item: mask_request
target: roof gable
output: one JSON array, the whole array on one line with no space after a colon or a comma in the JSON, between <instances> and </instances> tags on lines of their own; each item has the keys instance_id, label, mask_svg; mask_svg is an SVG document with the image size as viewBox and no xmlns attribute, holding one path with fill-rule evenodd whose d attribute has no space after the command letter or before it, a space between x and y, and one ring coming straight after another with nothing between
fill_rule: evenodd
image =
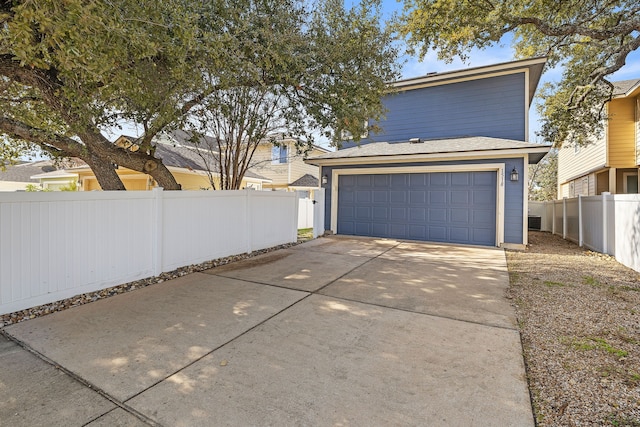
<instances>
[{"instance_id":1,"label":"roof gable","mask_svg":"<svg viewBox=\"0 0 640 427\"><path fill-rule=\"evenodd\" d=\"M491 65L444 72L430 73L424 76L400 80L392 83L391 86L400 91L404 91L439 85L444 85L464 81L484 79L498 75L515 73L520 72L528 72L528 84L529 102L531 102L534 95L546 62L546 56L528 59Z\"/></svg>"}]
</instances>

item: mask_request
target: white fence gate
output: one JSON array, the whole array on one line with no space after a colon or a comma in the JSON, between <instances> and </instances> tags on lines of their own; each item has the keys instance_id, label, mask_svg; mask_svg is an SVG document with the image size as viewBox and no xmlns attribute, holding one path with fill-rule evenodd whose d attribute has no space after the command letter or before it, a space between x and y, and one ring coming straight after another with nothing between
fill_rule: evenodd
<instances>
[{"instance_id":1,"label":"white fence gate","mask_svg":"<svg viewBox=\"0 0 640 427\"><path fill-rule=\"evenodd\" d=\"M529 215L541 216L541 230L551 232L595 251L604 253L614 256L621 263L635 270L640 272L640 195L636 194L620 195L612 195L607 192L599 196L580 196L576 198L558 200L549 202L529 202Z\"/></svg>"},{"instance_id":2,"label":"white fence gate","mask_svg":"<svg viewBox=\"0 0 640 427\"><path fill-rule=\"evenodd\" d=\"M157 189L150 192L96 192L0 193L0 314L19 310L155 275L181 267L231 255L244 253L297 241L298 199L296 193L280 192L261 192L249 190L208 192L202 191L167 192Z\"/></svg>"}]
</instances>

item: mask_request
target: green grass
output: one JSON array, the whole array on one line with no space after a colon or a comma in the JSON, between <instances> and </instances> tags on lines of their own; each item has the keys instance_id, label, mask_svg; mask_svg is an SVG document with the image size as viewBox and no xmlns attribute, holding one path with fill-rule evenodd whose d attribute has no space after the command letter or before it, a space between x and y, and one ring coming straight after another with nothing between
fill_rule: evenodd
<instances>
[{"instance_id":1,"label":"green grass","mask_svg":"<svg viewBox=\"0 0 640 427\"><path fill-rule=\"evenodd\" d=\"M591 276L583 276L583 284L592 286L597 287L601 287L602 285L598 280Z\"/></svg>"},{"instance_id":2,"label":"green grass","mask_svg":"<svg viewBox=\"0 0 640 427\"><path fill-rule=\"evenodd\" d=\"M554 287L562 287L566 286L566 285L560 282L550 281L547 280L543 282L546 286L551 288Z\"/></svg>"},{"instance_id":3,"label":"green grass","mask_svg":"<svg viewBox=\"0 0 640 427\"><path fill-rule=\"evenodd\" d=\"M313 237L313 228L307 228L303 229L298 229L298 240L311 240Z\"/></svg>"},{"instance_id":4,"label":"green grass","mask_svg":"<svg viewBox=\"0 0 640 427\"><path fill-rule=\"evenodd\" d=\"M598 350L602 350L617 357L624 357L628 356L628 352L624 350L620 349L614 347L605 340L601 338L595 337L589 337L585 339L577 339L577 338L566 340L568 339L563 340L573 348L580 351Z\"/></svg>"}]
</instances>

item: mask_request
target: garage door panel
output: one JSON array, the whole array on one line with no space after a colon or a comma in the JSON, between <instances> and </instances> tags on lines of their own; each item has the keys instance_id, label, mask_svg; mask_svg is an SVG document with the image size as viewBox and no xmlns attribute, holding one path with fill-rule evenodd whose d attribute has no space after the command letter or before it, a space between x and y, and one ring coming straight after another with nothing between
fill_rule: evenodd
<instances>
[{"instance_id":1,"label":"garage door panel","mask_svg":"<svg viewBox=\"0 0 640 427\"><path fill-rule=\"evenodd\" d=\"M490 228L484 228L486 229L479 228L475 228L472 230L473 234L473 240L476 241L486 241L494 238L494 230Z\"/></svg>"},{"instance_id":2,"label":"garage door panel","mask_svg":"<svg viewBox=\"0 0 640 427\"><path fill-rule=\"evenodd\" d=\"M444 204L447 200L447 193L444 191L429 191L428 194L428 201L430 205Z\"/></svg>"},{"instance_id":3,"label":"garage door panel","mask_svg":"<svg viewBox=\"0 0 640 427\"><path fill-rule=\"evenodd\" d=\"M469 211L465 209L451 209L451 220L452 222L468 224L469 222Z\"/></svg>"},{"instance_id":4,"label":"garage door panel","mask_svg":"<svg viewBox=\"0 0 640 427\"><path fill-rule=\"evenodd\" d=\"M427 230L426 226L420 225L410 225L409 228L409 239L414 240L426 240L427 238Z\"/></svg>"},{"instance_id":5,"label":"garage door panel","mask_svg":"<svg viewBox=\"0 0 640 427\"><path fill-rule=\"evenodd\" d=\"M429 221L432 222L446 222L447 220L447 210L445 209L429 209Z\"/></svg>"},{"instance_id":6,"label":"garage door panel","mask_svg":"<svg viewBox=\"0 0 640 427\"><path fill-rule=\"evenodd\" d=\"M407 208L397 207L393 207L390 209L391 215L391 220L394 221L401 221L406 222L408 218L407 212Z\"/></svg>"},{"instance_id":7,"label":"garage door panel","mask_svg":"<svg viewBox=\"0 0 640 427\"><path fill-rule=\"evenodd\" d=\"M445 173L432 173L427 175L428 181L426 184L429 187L446 186L447 184L447 174Z\"/></svg>"},{"instance_id":8,"label":"garage door panel","mask_svg":"<svg viewBox=\"0 0 640 427\"><path fill-rule=\"evenodd\" d=\"M408 185L408 179L407 174L391 174L390 177L390 183L391 187L396 188L406 188Z\"/></svg>"},{"instance_id":9,"label":"garage door panel","mask_svg":"<svg viewBox=\"0 0 640 427\"><path fill-rule=\"evenodd\" d=\"M384 223L373 223L372 226L372 235L375 236L388 236L389 234L388 224Z\"/></svg>"},{"instance_id":10,"label":"garage door panel","mask_svg":"<svg viewBox=\"0 0 640 427\"><path fill-rule=\"evenodd\" d=\"M491 190L481 190L479 189L472 192L472 201L475 206L491 206L495 205L494 196L495 192Z\"/></svg>"},{"instance_id":11,"label":"garage door panel","mask_svg":"<svg viewBox=\"0 0 640 427\"><path fill-rule=\"evenodd\" d=\"M460 242L467 242L470 240L469 237L469 228L465 228L451 227L450 230L450 235L448 240L451 242L459 243Z\"/></svg>"},{"instance_id":12,"label":"garage door panel","mask_svg":"<svg viewBox=\"0 0 640 427\"><path fill-rule=\"evenodd\" d=\"M359 222L355 223L355 233L356 235L367 236L371 236L371 224L369 223L368 223Z\"/></svg>"},{"instance_id":13,"label":"garage door panel","mask_svg":"<svg viewBox=\"0 0 640 427\"><path fill-rule=\"evenodd\" d=\"M411 204L415 204L424 205L426 200L426 194L424 190L424 189L421 191L411 191L409 194L409 203Z\"/></svg>"},{"instance_id":14,"label":"garage door panel","mask_svg":"<svg viewBox=\"0 0 640 427\"><path fill-rule=\"evenodd\" d=\"M403 224L399 224L391 223L393 224L389 224L390 235L389 237L404 239L408 238L407 235L407 225Z\"/></svg>"},{"instance_id":15,"label":"garage door panel","mask_svg":"<svg viewBox=\"0 0 640 427\"><path fill-rule=\"evenodd\" d=\"M375 206L373 208L373 218L378 221L383 220L385 221L390 219L389 216L389 208L385 207L381 207Z\"/></svg>"},{"instance_id":16,"label":"garage door panel","mask_svg":"<svg viewBox=\"0 0 640 427\"><path fill-rule=\"evenodd\" d=\"M374 177L373 181L374 187L380 187L387 188L389 185L389 179L390 179L389 175L374 175Z\"/></svg>"},{"instance_id":17,"label":"garage door panel","mask_svg":"<svg viewBox=\"0 0 640 427\"><path fill-rule=\"evenodd\" d=\"M460 173L455 173L451 175L451 185L454 186L462 186L466 187L470 185L470 179L471 181L470 173L462 172L458 172Z\"/></svg>"},{"instance_id":18,"label":"garage door panel","mask_svg":"<svg viewBox=\"0 0 640 427\"><path fill-rule=\"evenodd\" d=\"M427 209L425 208L411 208L409 212L409 217L410 221L415 222L415 221L422 222L426 222L427 218Z\"/></svg>"},{"instance_id":19,"label":"garage door panel","mask_svg":"<svg viewBox=\"0 0 640 427\"><path fill-rule=\"evenodd\" d=\"M338 207L338 215L342 220L349 221L354 219L355 217L355 206L346 206L344 203L343 205Z\"/></svg>"},{"instance_id":20,"label":"garage door panel","mask_svg":"<svg viewBox=\"0 0 640 427\"><path fill-rule=\"evenodd\" d=\"M371 187L374 176L372 175L357 175L356 181L356 185L359 187Z\"/></svg>"},{"instance_id":21,"label":"garage door panel","mask_svg":"<svg viewBox=\"0 0 640 427\"><path fill-rule=\"evenodd\" d=\"M472 175L472 182L474 186L484 186L491 187L495 185L495 177L490 173L475 173L473 174Z\"/></svg>"},{"instance_id":22,"label":"garage door panel","mask_svg":"<svg viewBox=\"0 0 640 427\"><path fill-rule=\"evenodd\" d=\"M372 195L372 199L374 203L382 203L387 204L389 200L389 195L388 191L373 190Z\"/></svg>"},{"instance_id":23,"label":"garage door panel","mask_svg":"<svg viewBox=\"0 0 640 427\"><path fill-rule=\"evenodd\" d=\"M356 209L355 219L358 221L370 221L372 218L372 208L364 206L357 206Z\"/></svg>"},{"instance_id":24,"label":"garage door panel","mask_svg":"<svg viewBox=\"0 0 640 427\"><path fill-rule=\"evenodd\" d=\"M446 241L447 239L447 230L445 227L439 226L429 226L428 229L429 234L428 236L428 240L439 241Z\"/></svg>"},{"instance_id":25,"label":"garage door panel","mask_svg":"<svg viewBox=\"0 0 640 427\"><path fill-rule=\"evenodd\" d=\"M390 201L392 204L403 203L401 204L407 203L408 199L407 195L407 191L403 190L391 190L390 193Z\"/></svg>"},{"instance_id":26,"label":"garage door panel","mask_svg":"<svg viewBox=\"0 0 640 427\"><path fill-rule=\"evenodd\" d=\"M410 174L409 179L409 187L413 188L417 188L421 190L423 190L426 184L426 175L422 174Z\"/></svg>"},{"instance_id":27,"label":"garage door panel","mask_svg":"<svg viewBox=\"0 0 640 427\"><path fill-rule=\"evenodd\" d=\"M472 212L473 218L472 223L478 226L484 225L486 226L490 226L495 223L495 217L493 211L486 209L488 210L475 210Z\"/></svg>"},{"instance_id":28,"label":"garage door panel","mask_svg":"<svg viewBox=\"0 0 640 427\"><path fill-rule=\"evenodd\" d=\"M341 175L338 181L338 233L395 238L471 244L494 245L496 232L496 195L497 173L493 172L451 172L399 174Z\"/></svg>"},{"instance_id":29,"label":"garage door panel","mask_svg":"<svg viewBox=\"0 0 640 427\"><path fill-rule=\"evenodd\" d=\"M451 191L451 203L454 204L468 205L470 200L470 196L469 191L465 190L463 191Z\"/></svg>"},{"instance_id":30,"label":"garage door panel","mask_svg":"<svg viewBox=\"0 0 640 427\"><path fill-rule=\"evenodd\" d=\"M356 196L355 197L356 202L360 204L361 203L369 203L372 199L372 195L370 190L360 190L355 192Z\"/></svg>"}]
</instances>

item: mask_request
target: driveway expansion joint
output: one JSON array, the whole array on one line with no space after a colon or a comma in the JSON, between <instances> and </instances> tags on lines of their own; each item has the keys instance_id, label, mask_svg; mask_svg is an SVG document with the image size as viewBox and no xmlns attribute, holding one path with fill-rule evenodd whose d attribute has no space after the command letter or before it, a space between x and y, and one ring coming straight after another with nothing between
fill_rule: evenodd
<instances>
[{"instance_id":1,"label":"driveway expansion joint","mask_svg":"<svg viewBox=\"0 0 640 427\"><path fill-rule=\"evenodd\" d=\"M116 409L120 408L134 416L144 423L154 427L159 427L160 425L146 416L108 393L95 385L36 350L24 342L16 338L4 329L0 329L0 335L13 342L23 349L66 375L83 386L93 391L115 405L116 407L98 416L83 425L85 426L95 421Z\"/></svg>"}]
</instances>

